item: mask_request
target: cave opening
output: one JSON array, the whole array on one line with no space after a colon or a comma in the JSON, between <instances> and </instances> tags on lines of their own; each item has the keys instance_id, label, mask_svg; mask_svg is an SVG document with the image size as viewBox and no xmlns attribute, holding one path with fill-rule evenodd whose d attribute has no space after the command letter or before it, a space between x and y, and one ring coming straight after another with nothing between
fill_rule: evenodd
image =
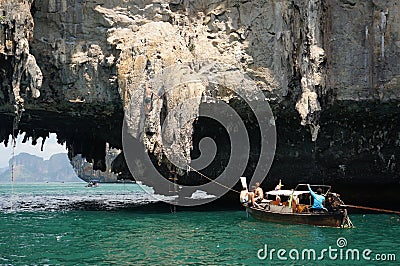
<instances>
[{"instance_id":1,"label":"cave opening","mask_svg":"<svg viewBox=\"0 0 400 266\"><path fill-rule=\"evenodd\" d=\"M217 104L204 102L200 104L199 115L193 122L192 143L192 148L190 153L191 161L190 166L199 171L177 170L167 158L163 157L160 164L160 158L152 154L149 154L153 167L166 179L171 179L171 176L176 176L177 180L177 184L187 186L200 186L212 182L210 179L215 179L222 175L230 176L243 175L250 180L255 170L260 156L261 134L255 115L249 105L239 97L230 100L228 104L236 113L241 121L237 121L231 117L227 116L225 122L229 129L228 129L219 121L212 117L202 116L203 113L214 114L221 111ZM248 135L249 145L248 158L242 154L232 154L232 145L230 137L230 133L234 132L238 126L239 122L244 124L245 129ZM200 163L202 166L198 168L194 162L204 156L203 152L211 158L207 163ZM239 159L241 165L231 165L227 167L230 162L232 155ZM167 190L156 192L169 194ZM240 189L238 182L235 189ZM153 184L147 182L147 185L152 186ZM179 172L179 176L175 174Z\"/></svg>"},{"instance_id":2,"label":"cave opening","mask_svg":"<svg viewBox=\"0 0 400 266\"><path fill-rule=\"evenodd\" d=\"M11 134L0 146L0 152L2 155L0 159L0 182L4 183L15 182L21 183L44 182L75 182L80 181L75 173L73 168L67 155L67 148L65 143L60 143L57 139L57 135L53 133L43 136L38 137L34 135L32 136L24 132L20 132L15 137L15 145Z\"/></svg>"},{"instance_id":3,"label":"cave opening","mask_svg":"<svg viewBox=\"0 0 400 266\"><path fill-rule=\"evenodd\" d=\"M217 148L213 161L206 167L200 171L207 176L214 178L219 177L226 169L226 174L230 174L231 169L227 169L229 161L232 157L243 157L242 163L243 172L237 164L234 171L239 170L241 175L246 176L249 180L253 174L260 156L261 144L261 133L254 113L248 104L240 98L234 98L230 100L229 105L238 115L241 121L234 121L236 120L228 117L228 125L230 132L223 125L217 121L207 117L201 117L194 123L193 140L193 149L191 155L192 160L197 159L201 154L200 149L201 141L205 138L210 138L214 141ZM230 133L237 131L240 122L243 122L248 136L249 143L248 160L241 154L232 154L232 145L230 138ZM210 104L202 104L199 109L210 108L209 114L218 112L218 105ZM188 175L190 180L199 179L198 174L192 172ZM210 182L208 179L204 181Z\"/></svg>"},{"instance_id":4,"label":"cave opening","mask_svg":"<svg viewBox=\"0 0 400 266\"><path fill-rule=\"evenodd\" d=\"M122 110L116 109L112 112L91 106L91 108L83 105L78 106L73 104L68 104L58 105L59 108L67 108L68 111L62 111L55 109L51 109L43 110L35 108L35 105L29 103L20 120L17 131L30 143L34 145L44 139L55 135L58 143L62 143L64 148L62 152L66 154L68 159L72 161L75 157L80 156L87 162L92 164L93 171L99 171L108 173L113 176L111 162L107 161L111 152L117 156L121 147L121 131L123 115ZM0 112L0 143L8 143L10 147L10 136L13 131L14 116L9 112ZM14 135L18 138L18 132ZM44 145L44 153L47 149ZM95 117L92 113L96 113Z\"/></svg>"}]
</instances>

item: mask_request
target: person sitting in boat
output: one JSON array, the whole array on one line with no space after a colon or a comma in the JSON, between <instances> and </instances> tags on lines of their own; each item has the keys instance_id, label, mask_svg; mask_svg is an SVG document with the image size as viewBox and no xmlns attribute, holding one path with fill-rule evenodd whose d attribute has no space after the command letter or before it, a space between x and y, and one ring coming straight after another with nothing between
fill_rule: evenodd
<instances>
[{"instance_id":1,"label":"person sitting in boat","mask_svg":"<svg viewBox=\"0 0 400 266\"><path fill-rule=\"evenodd\" d=\"M254 194L255 192L255 199L254 197L255 202L260 203L264 198L263 191L261 187L260 188L260 183L258 182L256 182L256 188Z\"/></svg>"},{"instance_id":2,"label":"person sitting in boat","mask_svg":"<svg viewBox=\"0 0 400 266\"><path fill-rule=\"evenodd\" d=\"M258 203L262 203L261 202L264 198L263 191L261 187L259 182L256 182L255 187L253 187L253 192L250 192L248 193L249 197L249 202L251 202L252 206L257 206Z\"/></svg>"},{"instance_id":3,"label":"person sitting in boat","mask_svg":"<svg viewBox=\"0 0 400 266\"><path fill-rule=\"evenodd\" d=\"M275 188L276 192L278 190L281 190L282 186L283 186L281 180L280 178L279 183ZM281 202L281 197L278 195L276 195L275 200L278 204L278 205L282 205Z\"/></svg>"},{"instance_id":4,"label":"person sitting in boat","mask_svg":"<svg viewBox=\"0 0 400 266\"><path fill-rule=\"evenodd\" d=\"M324 203L325 208L329 211L327 212L333 212L333 200L332 195L328 195L326 198L325 202Z\"/></svg>"},{"instance_id":5,"label":"person sitting in boat","mask_svg":"<svg viewBox=\"0 0 400 266\"><path fill-rule=\"evenodd\" d=\"M312 190L309 184L307 185L311 195L312 195L313 199L313 204L311 208L313 210L324 210L323 202L325 201L325 197L322 194L322 189L320 188L317 189L316 193Z\"/></svg>"},{"instance_id":6,"label":"person sitting in boat","mask_svg":"<svg viewBox=\"0 0 400 266\"><path fill-rule=\"evenodd\" d=\"M293 195L293 193L289 199L289 206L293 207L292 208L292 210L294 213L298 211L297 208L297 207L299 204L299 197L297 195Z\"/></svg>"}]
</instances>

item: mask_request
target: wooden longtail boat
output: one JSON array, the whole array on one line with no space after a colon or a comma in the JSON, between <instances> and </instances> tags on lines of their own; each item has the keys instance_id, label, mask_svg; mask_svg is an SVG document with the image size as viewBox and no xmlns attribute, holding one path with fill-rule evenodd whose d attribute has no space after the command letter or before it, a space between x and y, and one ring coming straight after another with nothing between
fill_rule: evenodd
<instances>
[{"instance_id":1,"label":"wooden longtail boat","mask_svg":"<svg viewBox=\"0 0 400 266\"><path fill-rule=\"evenodd\" d=\"M243 204L246 208L247 213L256 219L271 222L314 225L317 226L340 227L344 228L353 227L347 213L347 209L343 207L344 205L338 194L330 192L331 187L324 185L312 185L311 187L317 188L322 188L324 192L322 194L325 196L324 209L320 210L315 210L311 209L312 203L312 196L308 190L298 190L299 187L308 187L304 184L300 184L293 190L275 190L267 192L264 200L254 206L250 206L249 204Z\"/></svg>"}]
</instances>

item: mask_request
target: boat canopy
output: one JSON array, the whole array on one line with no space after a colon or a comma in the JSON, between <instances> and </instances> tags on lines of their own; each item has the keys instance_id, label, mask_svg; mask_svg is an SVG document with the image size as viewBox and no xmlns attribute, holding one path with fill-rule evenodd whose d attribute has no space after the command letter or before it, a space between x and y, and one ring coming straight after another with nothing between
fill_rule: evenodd
<instances>
[{"instance_id":1,"label":"boat canopy","mask_svg":"<svg viewBox=\"0 0 400 266\"><path fill-rule=\"evenodd\" d=\"M293 195L297 196L302 194L311 193L308 191L301 191L285 190L274 190L266 192L266 194L271 195L272 195L289 196L293 194Z\"/></svg>"}]
</instances>

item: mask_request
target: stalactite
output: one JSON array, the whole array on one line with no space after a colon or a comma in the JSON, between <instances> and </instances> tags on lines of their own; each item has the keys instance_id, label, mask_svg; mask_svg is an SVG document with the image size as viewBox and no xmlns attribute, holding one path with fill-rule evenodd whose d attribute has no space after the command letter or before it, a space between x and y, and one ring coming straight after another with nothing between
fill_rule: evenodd
<instances>
[{"instance_id":1,"label":"stalactite","mask_svg":"<svg viewBox=\"0 0 400 266\"><path fill-rule=\"evenodd\" d=\"M381 57L382 61L384 61L385 55L385 34L386 30L387 22L388 11L384 12L385 11L381 11L380 14L380 22L381 40Z\"/></svg>"},{"instance_id":2,"label":"stalactite","mask_svg":"<svg viewBox=\"0 0 400 266\"><path fill-rule=\"evenodd\" d=\"M41 95L39 89L42 84L43 76L41 71L37 64L34 56L30 53L29 42L32 38L33 32L33 19L30 11L33 0L25 1L20 0L16 1L6 0L0 1L0 10L3 15L0 22L0 31L5 33L0 43L0 53L6 57L11 57L12 69L6 70L12 73L3 75L4 82L0 86L10 86L12 89L12 101L15 106L15 111L17 115L24 110L24 100L22 93L30 90L33 98L37 98ZM23 81L29 85L23 89L21 85L24 76L28 79ZM11 79L7 78L11 75Z\"/></svg>"},{"instance_id":3,"label":"stalactite","mask_svg":"<svg viewBox=\"0 0 400 266\"><path fill-rule=\"evenodd\" d=\"M303 42L301 57L299 61L299 66L301 78L301 95L296 104L296 108L300 115L302 120L302 125L309 125L310 128L312 141L316 141L320 127L319 124L319 114L321 110L319 99L322 95L318 95L318 91L324 92L326 84L326 70L323 63L326 61L325 52L322 46L323 39L320 21L324 16L324 10L322 1L316 0L307 0L307 9L303 16L307 23L305 25L304 32L307 33L306 38Z\"/></svg>"}]
</instances>

